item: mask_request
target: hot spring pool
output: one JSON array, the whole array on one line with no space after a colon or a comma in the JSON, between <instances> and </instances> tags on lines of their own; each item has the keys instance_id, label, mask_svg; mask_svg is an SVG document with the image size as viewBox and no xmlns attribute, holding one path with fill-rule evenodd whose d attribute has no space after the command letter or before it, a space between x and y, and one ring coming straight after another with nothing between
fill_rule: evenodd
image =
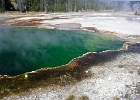
<instances>
[{"instance_id":1,"label":"hot spring pool","mask_svg":"<svg viewBox=\"0 0 140 100\"><path fill-rule=\"evenodd\" d=\"M84 53L91 52L101 52L99 51L118 49L122 46L125 41L124 41L117 37L112 35L108 35L100 33L96 33L84 31L76 30L51 30L32 28L0 28L0 75L5 75L3 74L10 75L16 75L35 70L46 67L55 67L60 66L66 64L74 58L83 55Z\"/></svg>"}]
</instances>

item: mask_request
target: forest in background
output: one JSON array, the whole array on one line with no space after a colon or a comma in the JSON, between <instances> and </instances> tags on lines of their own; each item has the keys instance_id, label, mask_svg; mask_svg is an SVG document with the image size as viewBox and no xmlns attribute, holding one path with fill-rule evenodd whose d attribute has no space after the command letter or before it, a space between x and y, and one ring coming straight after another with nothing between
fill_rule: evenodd
<instances>
[{"instance_id":1,"label":"forest in background","mask_svg":"<svg viewBox=\"0 0 140 100\"><path fill-rule=\"evenodd\" d=\"M104 10L102 9L108 10L112 9L111 5L109 5L106 3L99 0L0 0L0 11L2 12L7 11L11 11L18 10L22 12L29 11L38 11L55 12L70 12L74 11L74 12L86 10L96 10L94 11L100 10Z\"/></svg>"},{"instance_id":2,"label":"forest in background","mask_svg":"<svg viewBox=\"0 0 140 100\"><path fill-rule=\"evenodd\" d=\"M123 11L133 11L137 13L140 13L140 1L121 1L115 0L117 1L103 0L0 0L0 12L9 11L19 11L23 12L30 11L47 12L70 12L87 11L97 11L106 10Z\"/></svg>"}]
</instances>

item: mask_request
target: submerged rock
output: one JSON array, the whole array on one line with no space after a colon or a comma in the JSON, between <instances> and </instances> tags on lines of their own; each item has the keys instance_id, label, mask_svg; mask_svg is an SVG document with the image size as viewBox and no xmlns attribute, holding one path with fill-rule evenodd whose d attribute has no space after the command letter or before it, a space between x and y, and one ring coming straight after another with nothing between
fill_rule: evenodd
<instances>
[{"instance_id":1,"label":"submerged rock","mask_svg":"<svg viewBox=\"0 0 140 100\"><path fill-rule=\"evenodd\" d=\"M82 24L76 23L63 23L59 24L56 24L55 27L57 29L80 29L81 25Z\"/></svg>"}]
</instances>

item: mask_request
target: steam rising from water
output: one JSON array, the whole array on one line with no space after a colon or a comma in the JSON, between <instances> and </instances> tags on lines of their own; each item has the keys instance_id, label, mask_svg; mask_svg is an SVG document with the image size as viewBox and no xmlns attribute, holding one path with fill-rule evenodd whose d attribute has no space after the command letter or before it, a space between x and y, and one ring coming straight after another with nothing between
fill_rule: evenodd
<instances>
[{"instance_id":1,"label":"steam rising from water","mask_svg":"<svg viewBox=\"0 0 140 100\"><path fill-rule=\"evenodd\" d=\"M80 56L85 53L88 52L101 51L111 49L117 49L121 47L124 42L122 41L118 38L114 36L106 35L99 33L92 33L84 31L77 31L47 30L43 29L27 28L0 28L0 70L0 74L17 75L25 72L34 70L45 67L53 67L60 66L66 64L71 60L76 57Z\"/></svg>"}]
</instances>

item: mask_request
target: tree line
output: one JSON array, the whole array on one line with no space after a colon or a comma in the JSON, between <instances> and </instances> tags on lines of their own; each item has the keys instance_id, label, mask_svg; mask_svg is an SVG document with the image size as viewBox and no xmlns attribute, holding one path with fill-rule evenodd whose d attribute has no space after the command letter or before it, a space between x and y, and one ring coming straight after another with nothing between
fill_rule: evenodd
<instances>
[{"instance_id":1,"label":"tree line","mask_svg":"<svg viewBox=\"0 0 140 100\"><path fill-rule=\"evenodd\" d=\"M8 11L12 11L15 10L14 6L12 5L10 0L0 0L0 12Z\"/></svg>"},{"instance_id":2,"label":"tree line","mask_svg":"<svg viewBox=\"0 0 140 100\"><path fill-rule=\"evenodd\" d=\"M75 12L79 11L88 10L93 10L97 11L98 10L107 10L112 9L112 7L106 3L99 0L14 0L14 2L18 5L18 9L15 9L10 0L0 0L0 11L14 10L18 10L22 12L29 11L38 11L55 12L70 12L75 11Z\"/></svg>"}]
</instances>

